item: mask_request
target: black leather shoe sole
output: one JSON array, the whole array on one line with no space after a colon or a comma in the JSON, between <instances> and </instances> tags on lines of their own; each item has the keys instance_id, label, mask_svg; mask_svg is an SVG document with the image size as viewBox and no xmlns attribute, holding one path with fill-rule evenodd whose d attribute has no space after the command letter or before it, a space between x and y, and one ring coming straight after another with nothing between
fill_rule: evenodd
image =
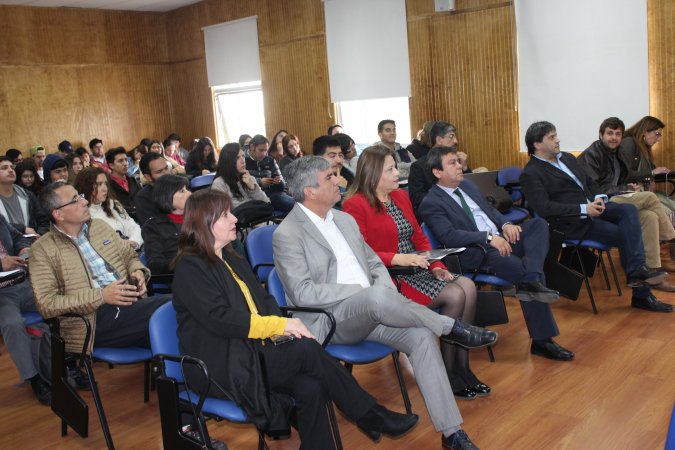
<instances>
[{"instance_id":1,"label":"black leather shoe sole","mask_svg":"<svg viewBox=\"0 0 675 450\"><path fill-rule=\"evenodd\" d=\"M560 297L558 293L548 293L527 291L521 290L516 291L516 297L521 301L526 301L524 302L532 301L536 301L549 304L558 301Z\"/></svg>"}]
</instances>

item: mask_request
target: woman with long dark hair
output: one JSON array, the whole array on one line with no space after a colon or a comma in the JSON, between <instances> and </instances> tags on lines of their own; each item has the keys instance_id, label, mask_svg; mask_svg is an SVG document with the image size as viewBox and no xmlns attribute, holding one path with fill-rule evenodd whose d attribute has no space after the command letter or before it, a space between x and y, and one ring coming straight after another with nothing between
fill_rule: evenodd
<instances>
[{"instance_id":1,"label":"woman with long dark hair","mask_svg":"<svg viewBox=\"0 0 675 450\"><path fill-rule=\"evenodd\" d=\"M216 171L217 167L214 144L209 137L203 137L198 141L193 149L190 153L185 166L186 174L192 176L198 176L208 174Z\"/></svg>"},{"instance_id":2,"label":"woman with long dark hair","mask_svg":"<svg viewBox=\"0 0 675 450\"><path fill-rule=\"evenodd\" d=\"M14 183L18 185L38 196L43 188L44 184L37 171L35 164L32 160L26 160L17 164L15 168L16 178Z\"/></svg>"},{"instance_id":3,"label":"woman with long dark hair","mask_svg":"<svg viewBox=\"0 0 675 450\"><path fill-rule=\"evenodd\" d=\"M267 433L288 434L291 409L295 408L302 449L335 449L326 403L333 400L338 408L371 438L379 438L381 432L395 437L406 432L418 421L417 416L394 413L376 403L373 398L360 388L349 372L325 351L299 319L283 317L274 299L264 291L246 261L232 250L231 244L236 238L236 218L230 213L230 196L217 190L201 190L187 201L183 226L180 234L173 281L173 299L178 321L178 335L181 353L199 358L207 364L212 383L211 395L236 401L259 430ZM190 383L200 390L201 376ZM186 370L188 380L192 373Z\"/></svg>"},{"instance_id":4,"label":"woman with long dark hair","mask_svg":"<svg viewBox=\"0 0 675 450\"><path fill-rule=\"evenodd\" d=\"M440 313L470 324L474 321L476 309L476 289L473 281L460 275L450 274L441 261L429 262L419 251L431 250L431 246L415 218L411 202L407 193L398 187L399 175L394 157L386 146L376 145L364 150L361 154L354 181L348 193L348 199L344 201L342 209L354 217L367 244L375 251L386 266L407 266L427 269L414 275L400 277L402 294L412 300L434 309L440 309ZM469 400L482 395L489 395L491 389L477 378L470 368L468 351L453 344L441 341L441 350L447 374L456 397Z\"/></svg>"},{"instance_id":5,"label":"woman with long dark hair","mask_svg":"<svg viewBox=\"0 0 675 450\"><path fill-rule=\"evenodd\" d=\"M269 204L270 200L246 169L244 153L240 148L238 143L228 143L223 148L219 160L215 178L211 188L224 192L230 195L233 209L248 201L253 200L263 201Z\"/></svg>"},{"instance_id":6,"label":"woman with long dark hair","mask_svg":"<svg viewBox=\"0 0 675 450\"><path fill-rule=\"evenodd\" d=\"M278 162L278 164L281 171L284 167L297 159L303 157L304 153L301 148L299 139L296 135L292 134L287 134L282 140L282 145L284 157Z\"/></svg>"}]
</instances>

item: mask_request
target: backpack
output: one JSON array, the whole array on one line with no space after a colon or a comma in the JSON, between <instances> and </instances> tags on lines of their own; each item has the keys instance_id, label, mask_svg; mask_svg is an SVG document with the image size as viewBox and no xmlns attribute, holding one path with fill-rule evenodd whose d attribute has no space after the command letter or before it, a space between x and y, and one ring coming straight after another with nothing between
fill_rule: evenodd
<instances>
[{"instance_id":1,"label":"backpack","mask_svg":"<svg viewBox=\"0 0 675 450\"><path fill-rule=\"evenodd\" d=\"M237 228L242 229L247 228L256 222L273 216L274 210L273 206L270 203L259 200L250 200L240 205L232 210L232 214L238 219Z\"/></svg>"}]
</instances>

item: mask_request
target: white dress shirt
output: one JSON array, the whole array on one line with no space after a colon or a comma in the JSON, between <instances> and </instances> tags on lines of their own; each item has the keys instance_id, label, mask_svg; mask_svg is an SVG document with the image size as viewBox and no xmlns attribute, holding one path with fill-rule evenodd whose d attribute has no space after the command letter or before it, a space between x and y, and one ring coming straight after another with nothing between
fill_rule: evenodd
<instances>
[{"instance_id":1,"label":"white dress shirt","mask_svg":"<svg viewBox=\"0 0 675 450\"><path fill-rule=\"evenodd\" d=\"M328 212L325 220L323 219L300 203L298 203L302 210L319 230L322 235L329 244L334 254L337 261L337 278L336 282L339 284L360 284L364 289L371 286L370 280L340 230L334 222L332 211Z\"/></svg>"},{"instance_id":2,"label":"white dress shirt","mask_svg":"<svg viewBox=\"0 0 675 450\"><path fill-rule=\"evenodd\" d=\"M474 220L479 231L484 231L499 235L499 231L496 225L480 207L466 192L458 188L449 188L438 184L438 186L445 192L462 208L461 202L458 196L454 192L457 190L461 192L474 217Z\"/></svg>"}]
</instances>

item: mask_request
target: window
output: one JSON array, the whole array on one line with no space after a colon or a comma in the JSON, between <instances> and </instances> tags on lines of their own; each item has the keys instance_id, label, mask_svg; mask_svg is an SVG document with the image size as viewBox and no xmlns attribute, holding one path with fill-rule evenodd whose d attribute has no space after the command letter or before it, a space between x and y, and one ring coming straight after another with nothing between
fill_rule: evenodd
<instances>
[{"instance_id":1,"label":"window","mask_svg":"<svg viewBox=\"0 0 675 450\"><path fill-rule=\"evenodd\" d=\"M397 136L397 142L404 146L411 142L411 133L408 97L347 101L337 103L338 124L339 122L345 131L357 144L359 151L379 140L377 129L378 123L385 119L391 119L396 122Z\"/></svg>"},{"instance_id":2,"label":"window","mask_svg":"<svg viewBox=\"0 0 675 450\"><path fill-rule=\"evenodd\" d=\"M241 134L254 135L260 133L265 134L265 122L262 87L260 81L255 81L214 87L212 91L214 100L217 132L217 146L221 147L227 142L236 142Z\"/></svg>"}]
</instances>

